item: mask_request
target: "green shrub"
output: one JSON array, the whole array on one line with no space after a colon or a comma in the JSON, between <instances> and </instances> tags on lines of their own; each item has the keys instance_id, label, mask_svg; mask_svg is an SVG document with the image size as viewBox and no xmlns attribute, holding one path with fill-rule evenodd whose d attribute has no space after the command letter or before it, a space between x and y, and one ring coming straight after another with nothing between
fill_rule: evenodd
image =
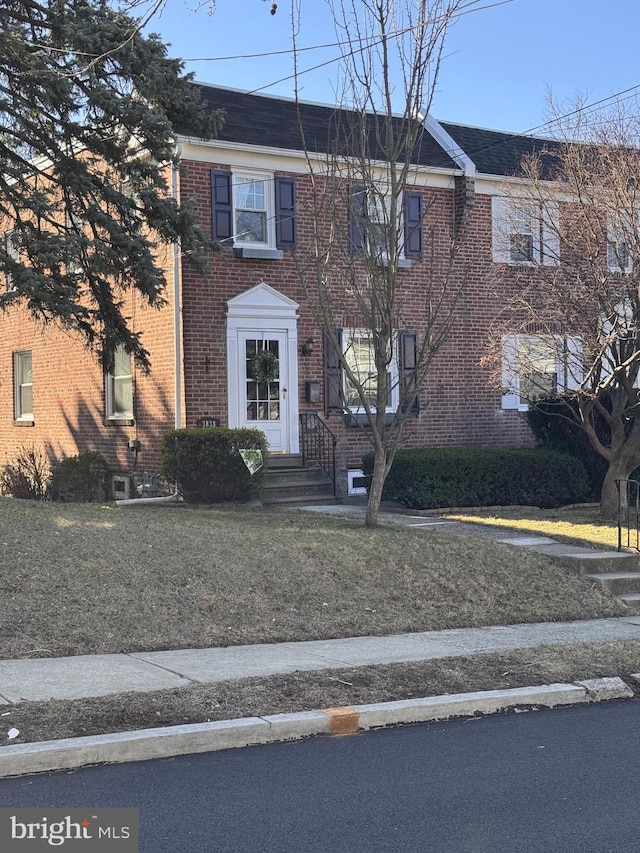
<instances>
[{"instance_id":1,"label":"green shrub","mask_svg":"<svg viewBox=\"0 0 640 853\"><path fill-rule=\"evenodd\" d=\"M185 501L192 503L242 502L259 495L266 469L267 443L264 433L255 429L231 429L215 427L211 428L190 428L171 431L163 437L160 450L162 470L168 480L178 484ZM251 475L240 454L241 449L253 449L262 451L264 464L255 474Z\"/></svg>"},{"instance_id":2,"label":"green shrub","mask_svg":"<svg viewBox=\"0 0 640 853\"><path fill-rule=\"evenodd\" d=\"M591 500L590 486L584 466L578 459L569 455L547 450L529 450L469 448L432 448L398 451L383 490L383 499L396 501L415 509L464 506L527 505L549 508ZM367 454L363 459L363 471L367 476L373 472L373 454Z\"/></svg>"},{"instance_id":3,"label":"green shrub","mask_svg":"<svg viewBox=\"0 0 640 853\"><path fill-rule=\"evenodd\" d=\"M3 467L0 476L0 494L9 495L15 498L40 500L45 498L51 474L49 459L44 452L34 447L25 447L20 450L14 460Z\"/></svg>"},{"instance_id":4,"label":"green shrub","mask_svg":"<svg viewBox=\"0 0 640 853\"><path fill-rule=\"evenodd\" d=\"M63 458L53 463L50 487L50 494L52 499L72 502L99 502L105 500L108 492L107 480L109 471L106 461L102 455L95 451L84 451L77 455Z\"/></svg>"}]
</instances>

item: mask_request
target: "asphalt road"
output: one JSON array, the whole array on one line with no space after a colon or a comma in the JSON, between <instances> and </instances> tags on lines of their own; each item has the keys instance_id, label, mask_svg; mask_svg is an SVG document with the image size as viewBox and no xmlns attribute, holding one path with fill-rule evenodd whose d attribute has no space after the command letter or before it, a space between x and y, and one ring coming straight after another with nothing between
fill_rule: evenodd
<instances>
[{"instance_id":1,"label":"asphalt road","mask_svg":"<svg viewBox=\"0 0 640 853\"><path fill-rule=\"evenodd\" d=\"M340 738L320 738L298 743L269 745L200 755L0 780L0 806L124 806L140 808L142 853L418 853L623 853L640 852L640 701L633 701L411 726Z\"/></svg>"}]
</instances>

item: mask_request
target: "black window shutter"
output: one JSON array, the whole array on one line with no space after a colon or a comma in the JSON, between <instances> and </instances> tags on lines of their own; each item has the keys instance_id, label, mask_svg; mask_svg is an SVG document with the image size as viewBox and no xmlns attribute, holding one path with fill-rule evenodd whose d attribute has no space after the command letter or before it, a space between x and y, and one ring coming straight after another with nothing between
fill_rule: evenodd
<instances>
[{"instance_id":1,"label":"black window shutter","mask_svg":"<svg viewBox=\"0 0 640 853\"><path fill-rule=\"evenodd\" d=\"M421 193L415 192L407 192L404 196L405 240L404 254L407 259L420 259L422 256L422 197Z\"/></svg>"},{"instance_id":2,"label":"black window shutter","mask_svg":"<svg viewBox=\"0 0 640 853\"><path fill-rule=\"evenodd\" d=\"M402 397L409 398L415 389L415 372L417 365L417 336L415 332L408 332L404 331L399 334L400 352L400 392ZM410 412L417 415L419 412L419 395L417 394L412 402Z\"/></svg>"},{"instance_id":3,"label":"black window shutter","mask_svg":"<svg viewBox=\"0 0 640 853\"><path fill-rule=\"evenodd\" d=\"M276 225L276 244L279 249L293 249L295 245L295 178L286 177L275 178Z\"/></svg>"},{"instance_id":4,"label":"black window shutter","mask_svg":"<svg viewBox=\"0 0 640 853\"><path fill-rule=\"evenodd\" d=\"M361 254L363 250L365 217L364 200L365 192L363 186L350 186L349 223L349 232L350 250L353 255Z\"/></svg>"},{"instance_id":5,"label":"black window shutter","mask_svg":"<svg viewBox=\"0 0 640 853\"><path fill-rule=\"evenodd\" d=\"M233 225L231 173L215 169L211 173L212 213L212 221L213 239L224 245L232 244Z\"/></svg>"},{"instance_id":6,"label":"black window shutter","mask_svg":"<svg viewBox=\"0 0 640 853\"><path fill-rule=\"evenodd\" d=\"M333 411L343 411L343 373L338 354L331 344L326 331L323 333L324 355L325 393L325 409L327 414ZM342 346L342 330L336 329L334 332L339 346Z\"/></svg>"}]
</instances>

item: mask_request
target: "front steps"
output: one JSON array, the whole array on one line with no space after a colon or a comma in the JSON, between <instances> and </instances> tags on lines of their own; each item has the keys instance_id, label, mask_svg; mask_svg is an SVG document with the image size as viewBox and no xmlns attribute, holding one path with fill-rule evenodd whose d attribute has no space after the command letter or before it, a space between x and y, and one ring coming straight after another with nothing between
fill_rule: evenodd
<instances>
[{"instance_id":1,"label":"front steps","mask_svg":"<svg viewBox=\"0 0 640 853\"><path fill-rule=\"evenodd\" d=\"M640 613L640 554L614 551L596 550L590 548L565 544L544 536L518 536L498 539L502 543L527 547L551 558L565 568L582 576L586 582L601 588L603 592L617 598L626 604L632 614Z\"/></svg>"},{"instance_id":2,"label":"front steps","mask_svg":"<svg viewBox=\"0 0 640 853\"><path fill-rule=\"evenodd\" d=\"M586 555L582 554L566 555L560 560L564 565L582 575L587 582L594 584L601 588L603 592L617 598L627 605L631 613L640 614L640 556L632 553L613 551L609 552L601 551Z\"/></svg>"},{"instance_id":3,"label":"front steps","mask_svg":"<svg viewBox=\"0 0 640 853\"><path fill-rule=\"evenodd\" d=\"M334 494L332 481L319 466L303 466L301 455L284 454L269 456L269 466L261 495L263 506L335 503L341 502Z\"/></svg>"}]
</instances>

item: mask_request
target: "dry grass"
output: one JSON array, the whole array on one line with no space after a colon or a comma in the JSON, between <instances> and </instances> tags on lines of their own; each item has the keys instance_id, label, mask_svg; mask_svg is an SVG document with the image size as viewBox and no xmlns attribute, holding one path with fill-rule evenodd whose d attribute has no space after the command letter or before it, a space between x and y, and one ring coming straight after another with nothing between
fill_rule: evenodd
<instances>
[{"instance_id":1,"label":"dry grass","mask_svg":"<svg viewBox=\"0 0 640 853\"><path fill-rule=\"evenodd\" d=\"M616 522L604 519L600 516L598 507L566 508L547 510L530 507L510 509L493 507L471 511L447 513L447 518L460 521L506 528L513 530L549 536L559 540L591 547L611 549L617 548L618 540L617 526Z\"/></svg>"},{"instance_id":2,"label":"dry grass","mask_svg":"<svg viewBox=\"0 0 640 853\"><path fill-rule=\"evenodd\" d=\"M510 623L563 620L622 615L622 607L539 555L485 539L391 525L369 532L360 523L306 513L262 510L224 510L160 507L115 508L108 506L38 503L1 499L0 504L0 541L3 551L3 569L0 575L0 658L55 656L315 639Z\"/></svg>"},{"instance_id":3,"label":"dry grass","mask_svg":"<svg viewBox=\"0 0 640 853\"><path fill-rule=\"evenodd\" d=\"M496 655L488 654L423 662L316 672L300 672L259 679L255 678L152 693L131 693L74 701L26 702L2 710L0 729L3 733L13 726L20 731L20 737L10 741L0 737L2 745L252 716L471 691L529 686L603 676L627 676L640 670L640 642L626 642L541 647Z\"/></svg>"}]
</instances>

